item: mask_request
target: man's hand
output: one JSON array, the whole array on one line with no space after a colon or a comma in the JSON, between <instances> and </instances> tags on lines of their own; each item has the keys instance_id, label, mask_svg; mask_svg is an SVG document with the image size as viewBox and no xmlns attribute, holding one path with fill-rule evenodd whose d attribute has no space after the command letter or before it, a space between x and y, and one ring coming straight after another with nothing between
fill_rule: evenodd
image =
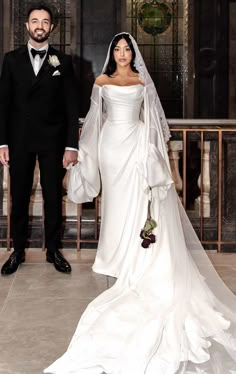
<instances>
[{"instance_id":1,"label":"man's hand","mask_svg":"<svg viewBox=\"0 0 236 374\"><path fill-rule=\"evenodd\" d=\"M9 151L8 147L0 147L0 161L2 164L3 165L7 167L9 167Z\"/></svg>"},{"instance_id":2,"label":"man's hand","mask_svg":"<svg viewBox=\"0 0 236 374\"><path fill-rule=\"evenodd\" d=\"M68 150L67 149L64 153L63 158L63 167L65 168L69 167L67 166L72 163L72 164L76 164L78 161L78 151Z\"/></svg>"}]
</instances>

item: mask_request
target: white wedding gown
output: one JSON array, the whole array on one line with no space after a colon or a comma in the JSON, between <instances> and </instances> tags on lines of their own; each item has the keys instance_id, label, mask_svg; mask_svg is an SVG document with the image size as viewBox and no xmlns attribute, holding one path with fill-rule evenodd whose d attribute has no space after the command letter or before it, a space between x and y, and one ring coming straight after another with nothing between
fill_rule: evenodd
<instances>
[{"instance_id":1,"label":"white wedding gown","mask_svg":"<svg viewBox=\"0 0 236 374\"><path fill-rule=\"evenodd\" d=\"M146 130L144 124L140 119L140 111L143 100L144 89L141 85L123 87L108 85L104 86L102 94L106 106L107 118L101 130L99 142L99 166L102 182L102 191L101 212L102 220L96 259L93 268L95 272L115 277L119 277L121 269L124 273L124 266L128 266L128 272L134 277L135 272L140 273L136 261L143 267L144 256L137 257L137 250L140 246L140 232L147 216L148 195L144 178L144 166L146 162ZM162 168L160 166L158 180L168 185L173 183L164 161L160 160L159 163ZM130 255L130 260L126 257Z\"/></svg>"},{"instance_id":2,"label":"white wedding gown","mask_svg":"<svg viewBox=\"0 0 236 374\"><path fill-rule=\"evenodd\" d=\"M169 166L155 146L149 142L145 125L140 114L145 95L145 89L142 85L121 87L106 85L94 88L99 93L93 104L101 108L100 98L105 104L106 117L98 136L98 162L102 183L102 222L97 255L92 269L96 272L113 276L118 278L114 286L97 297L86 309L80 320L67 352L44 371L44 373L61 374L169 374L179 373L236 374L235 301L233 296L218 277L203 250L198 251L199 242L188 220L176 193L169 171ZM157 221L156 242L146 249L141 246L140 232L146 220L150 185L154 186L151 209L153 218ZM83 161L91 164L91 160L81 144L81 163L79 173L83 173ZM86 184L84 180L91 169L86 169L78 188ZM225 305L223 300L228 295L233 304ZM222 296L220 302L211 289L216 291Z\"/></svg>"}]
</instances>

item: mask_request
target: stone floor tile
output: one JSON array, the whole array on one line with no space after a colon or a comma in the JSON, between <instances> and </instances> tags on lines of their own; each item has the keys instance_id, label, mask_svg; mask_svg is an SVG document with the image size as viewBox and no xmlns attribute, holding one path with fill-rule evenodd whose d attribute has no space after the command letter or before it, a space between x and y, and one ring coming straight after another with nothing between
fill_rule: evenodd
<instances>
[{"instance_id":1,"label":"stone floor tile","mask_svg":"<svg viewBox=\"0 0 236 374\"><path fill-rule=\"evenodd\" d=\"M42 373L43 369L65 352L71 339L81 315L91 299L80 300L70 299L72 300L43 297L39 298L26 298L20 300L12 299L7 302L4 312L0 317L0 370L1 374L5 372L13 374L28 374L26 373L35 374Z\"/></svg>"},{"instance_id":2,"label":"stone floor tile","mask_svg":"<svg viewBox=\"0 0 236 374\"><path fill-rule=\"evenodd\" d=\"M236 266L232 266L226 265L228 266L222 265L217 265L215 267L218 273L225 283L230 290L236 295Z\"/></svg>"},{"instance_id":3,"label":"stone floor tile","mask_svg":"<svg viewBox=\"0 0 236 374\"><path fill-rule=\"evenodd\" d=\"M236 267L236 254L234 253L219 253L215 251L206 251L210 259L214 265L235 265Z\"/></svg>"},{"instance_id":4,"label":"stone floor tile","mask_svg":"<svg viewBox=\"0 0 236 374\"><path fill-rule=\"evenodd\" d=\"M86 249L78 252L74 249L63 249L64 256L72 263L72 273L68 275L57 272L52 264L48 264L45 260L45 252L38 248L26 250L26 263L22 264L15 274L5 277L0 277L0 374L42 374L43 369L65 352L71 339L81 315L92 299L115 283L116 279L94 273L91 268L97 251ZM208 256L216 267L216 270L231 290L236 293L236 254L218 253L214 251L207 251ZM0 248L0 264L4 263L8 257L10 253Z\"/></svg>"},{"instance_id":5,"label":"stone floor tile","mask_svg":"<svg viewBox=\"0 0 236 374\"><path fill-rule=\"evenodd\" d=\"M91 269L91 265L72 264L72 274L66 274L56 271L52 264L26 264L21 264L16 274L8 296L10 298L19 298L23 296L40 298L41 297L52 297L73 299L94 298L106 289L107 289L107 283L106 276L95 274Z\"/></svg>"}]
</instances>

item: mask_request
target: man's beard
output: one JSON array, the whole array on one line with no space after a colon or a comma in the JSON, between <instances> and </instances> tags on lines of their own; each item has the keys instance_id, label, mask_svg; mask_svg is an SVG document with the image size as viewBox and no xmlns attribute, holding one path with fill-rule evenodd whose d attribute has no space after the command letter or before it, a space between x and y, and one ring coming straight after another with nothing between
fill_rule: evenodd
<instances>
[{"instance_id":1,"label":"man's beard","mask_svg":"<svg viewBox=\"0 0 236 374\"><path fill-rule=\"evenodd\" d=\"M31 39L38 43L42 43L46 41L47 40L48 40L50 33L50 31L48 31L48 32L43 35L45 36L38 35L40 36L35 35L35 33L30 30L29 29L28 33Z\"/></svg>"}]
</instances>

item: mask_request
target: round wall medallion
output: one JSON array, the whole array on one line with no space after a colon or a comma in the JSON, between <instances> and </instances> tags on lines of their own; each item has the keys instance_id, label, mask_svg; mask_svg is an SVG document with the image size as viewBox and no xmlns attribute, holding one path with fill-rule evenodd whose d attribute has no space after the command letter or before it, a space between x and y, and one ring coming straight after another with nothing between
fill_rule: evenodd
<instances>
[{"instance_id":1,"label":"round wall medallion","mask_svg":"<svg viewBox=\"0 0 236 374\"><path fill-rule=\"evenodd\" d=\"M168 29L171 23L172 15L169 8L165 3L155 0L148 3L146 2L141 5L138 12L138 22L143 31L154 36L155 36L164 32Z\"/></svg>"}]
</instances>

